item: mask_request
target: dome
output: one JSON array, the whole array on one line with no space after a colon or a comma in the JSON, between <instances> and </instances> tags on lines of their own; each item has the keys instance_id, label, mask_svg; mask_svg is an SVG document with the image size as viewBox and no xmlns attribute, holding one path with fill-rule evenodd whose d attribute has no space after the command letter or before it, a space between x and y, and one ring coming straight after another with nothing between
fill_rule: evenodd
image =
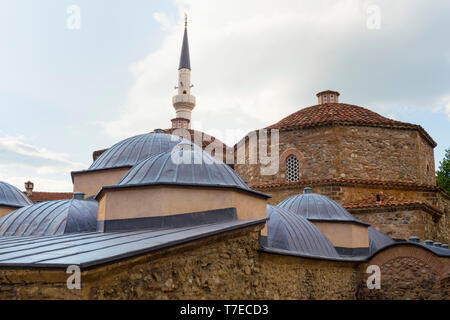
<instances>
[{"instance_id":1,"label":"dome","mask_svg":"<svg viewBox=\"0 0 450 320\"><path fill-rule=\"evenodd\" d=\"M69 200L46 201L16 210L12 212L0 219L0 236L36 236L59 235L84 232L92 232L96 231L97 223L97 202L90 200L80 200L73 199Z\"/></svg>"},{"instance_id":2,"label":"dome","mask_svg":"<svg viewBox=\"0 0 450 320\"><path fill-rule=\"evenodd\" d=\"M330 257L339 257L338 253L331 243L321 231L313 224L301 216L277 206L267 205L267 216L269 219L267 223L267 242L270 247L302 253L315 256Z\"/></svg>"},{"instance_id":3,"label":"dome","mask_svg":"<svg viewBox=\"0 0 450 320\"><path fill-rule=\"evenodd\" d=\"M16 187L4 182L0 182L0 205L11 207L19 208L33 204L32 201L22 192Z\"/></svg>"},{"instance_id":4,"label":"dome","mask_svg":"<svg viewBox=\"0 0 450 320\"><path fill-rule=\"evenodd\" d=\"M431 145L435 146L436 143L421 126L404 122L394 120L384 117L377 113L362 107L354 105L341 103L324 103L305 108L289 115L278 122L268 127L267 129L273 129L286 130L322 126L336 124L349 124L367 126L377 126L390 127L404 129L417 129Z\"/></svg>"},{"instance_id":5,"label":"dome","mask_svg":"<svg viewBox=\"0 0 450 320\"><path fill-rule=\"evenodd\" d=\"M369 227L368 230L369 242L369 246L370 254L372 254L384 247L386 246L394 243L394 240L388 236L373 228Z\"/></svg>"},{"instance_id":6,"label":"dome","mask_svg":"<svg viewBox=\"0 0 450 320\"><path fill-rule=\"evenodd\" d=\"M329 198L323 195L312 193L310 188L305 188L304 193L292 196L280 202L278 206L293 212L301 216L310 220L335 221L349 221L364 224L354 218L349 212L336 202Z\"/></svg>"},{"instance_id":7,"label":"dome","mask_svg":"<svg viewBox=\"0 0 450 320\"><path fill-rule=\"evenodd\" d=\"M87 171L99 170L129 166L133 166L149 156L159 153L169 151L183 139L177 136L163 133L148 133L129 138L115 144L100 155L92 164Z\"/></svg>"},{"instance_id":8,"label":"dome","mask_svg":"<svg viewBox=\"0 0 450 320\"><path fill-rule=\"evenodd\" d=\"M117 186L129 186L144 185L167 184L207 186L228 187L233 187L259 193L250 189L240 176L236 172L223 162L210 155L199 147L195 145L186 143L174 149L170 152L161 153L150 157L144 160L129 170L127 174L120 180Z\"/></svg>"}]
</instances>

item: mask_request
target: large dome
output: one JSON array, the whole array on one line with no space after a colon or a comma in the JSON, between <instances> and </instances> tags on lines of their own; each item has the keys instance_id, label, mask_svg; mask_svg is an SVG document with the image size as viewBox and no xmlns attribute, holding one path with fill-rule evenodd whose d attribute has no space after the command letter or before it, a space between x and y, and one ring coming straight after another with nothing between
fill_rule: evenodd
<instances>
[{"instance_id":1,"label":"large dome","mask_svg":"<svg viewBox=\"0 0 450 320\"><path fill-rule=\"evenodd\" d=\"M267 243L269 247L292 251L309 255L325 257L339 257L338 253L331 243L319 229L305 218L280 207L267 205L267 215L269 219L267 226Z\"/></svg>"},{"instance_id":2,"label":"large dome","mask_svg":"<svg viewBox=\"0 0 450 320\"><path fill-rule=\"evenodd\" d=\"M183 143L171 151L152 156L144 160L129 170L127 174L120 180L117 186L132 186L143 185L166 184L206 186L229 187L233 187L253 192L236 172L223 162L210 155L199 147L189 143Z\"/></svg>"},{"instance_id":3,"label":"large dome","mask_svg":"<svg viewBox=\"0 0 450 320\"><path fill-rule=\"evenodd\" d=\"M98 202L91 200L80 200L73 199L69 200L62 200L41 202L33 205L22 208L12 212L0 219L0 236L36 236L59 235L71 233L90 232L96 231L97 223L97 212Z\"/></svg>"},{"instance_id":4,"label":"large dome","mask_svg":"<svg viewBox=\"0 0 450 320\"><path fill-rule=\"evenodd\" d=\"M176 145L184 140L178 136L162 133L148 133L129 138L117 143L101 154L92 164L89 168L88 171L98 170L130 166L133 166L149 156L159 153L169 151Z\"/></svg>"},{"instance_id":5,"label":"large dome","mask_svg":"<svg viewBox=\"0 0 450 320\"><path fill-rule=\"evenodd\" d=\"M31 205L32 201L22 192L16 187L4 182L0 182L0 205L16 208L20 208L26 206Z\"/></svg>"},{"instance_id":6,"label":"large dome","mask_svg":"<svg viewBox=\"0 0 450 320\"><path fill-rule=\"evenodd\" d=\"M331 125L337 125L341 124L348 125L375 126L389 127L401 129L417 129L434 147L436 143L420 125L417 125L398 121L384 117L377 113L362 107L354 105L341 103L324 103L304 108L289 115L278 122L268 127L267 129L289 130L294 129Z\"/></svg>"},{"instance_id":7,"label":"large dome","mask_svg":"<svg viewBox=\"0 0 450 320\"><path fill-rule=\"evenodd\" d=\"M352 216L349 212L336 202L325 196L318 194L312 193L310 188L305 188L304 193L292 196L279 203L278 206L293 212L301 216L310 220L337 221L348 221L361 223Z\"/></svg>"}]
</instances>

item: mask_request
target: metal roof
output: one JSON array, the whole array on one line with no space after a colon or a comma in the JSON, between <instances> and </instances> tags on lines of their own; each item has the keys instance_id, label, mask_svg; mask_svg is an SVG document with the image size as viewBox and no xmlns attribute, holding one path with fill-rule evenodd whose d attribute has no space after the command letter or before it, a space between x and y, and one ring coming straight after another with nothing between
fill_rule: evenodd
<instances>
[{"instance_id":1,"label":"metal roof","mask_svg":"<svg viewBox=\"0 0 450 320\"><path fill-rule=\"evenodd\" d=\"M374 254L377 251L386 246L394 243L394 240L388 236L373 228L369 227L368 229L369 245L369 250L370 254Z\"/></svg>"},{"instance_id":2,"label":"metal roof","mask_svg":"<svg viewBox=\"0 0 450 320\"><path fill-rule=\"evenodd\" d=\"M368 225L357 220L343 207L333 200L323 195L312 193L304 193L302 194L294 195L280 202L278 206L293 212L301 216L310 220L353 222L366 225Z\"/></svg>"},{"instance_id":3,"label":"metal roof","mask_svg":"<svg viewBox=\"0 0 450 320\"><path fill-rule=\"evenodd\" d=\"M180 59L179 68L177 69L187 69L191 70L190 61L189 48L188 41L187 28L185 28L184 32L182 48Z\"/></svg>"},{"instance_id":4,"label":"metal roof","mask_svg":"<svg viewBox=\"0 0 450 320\"><path fill-rule=\"evenodd\" d=\"M66 267L70 265L78 265L82 267L89 267L147 253L156 250L177 245L209 236L263 223L265 223L266 219L256 220L236 220L219 223L154 231L149 230L119 233L89 233L42 237L0 237L0 267L16 266L23 267Z\"/></svg>"},{"instance_id":5,"label":"metal roof","mask_svg":"<svg viewBox=\"0 0 450 320\"><path fill-rule=\"evenodd\" d=\"M270 196L257 191L252 190L236 172L224 163L206 152L196 145L182 143L171 151L151 156L130 169L118 183L117 185L103 187L102 190L124 187L130 187L156 185L181 185L194 186L217 187L230 187L239 189L269 198Z\"/></svg>"},{"instance_id":6,"label":"metal roof","mask_svg":"<svg viewBox=\"0 0 450 320\"><path fill-rule=\"evenodd\" d=\"M330 257L337 258L339 255L331 243L321 231L314 225L306 219L301 216L280 207L267 205L267 215L269 219L267 226L268 233L267 238L267 246L282 249L319 257Z\"/></svg>"},{"instance_id":7,"label":"metal roof","mask_svg":"<svg viewBox=\"0 0 450 320\"><path fill-rule=\"evenodd\" d=\"M0 205L8 206L11 207L18 208L32 204L32 201L22 192L17 188L5 182L0 181Z\"/></svg>"},{"instance_id":8,"label":"metal roof","mask_svg":"<svg viewBox=\"0 0 450 320\"><path fill-rule=\"evenodd\" d=\"M178 136L162 133L148 133L128 138L117 143L99 156L86 171L90 171L133 166L149 156L159 153L169 151L176 145L184 140Z\"/></svg>"},{"instance_id":9,"label":"metal roof","mask_svg":"<svg viewBox=\"0 0 450 320\"><path fill-rule=\"evenodd\" d=\"M92 200L78 200L72 199L70 200L62 200L42 202L16 210L12 212L0 219L0 237L11 236L36 236L59 235L71 233L91 232L96 230L97 222L97 202Z\"/></svg>"}]
</instances>

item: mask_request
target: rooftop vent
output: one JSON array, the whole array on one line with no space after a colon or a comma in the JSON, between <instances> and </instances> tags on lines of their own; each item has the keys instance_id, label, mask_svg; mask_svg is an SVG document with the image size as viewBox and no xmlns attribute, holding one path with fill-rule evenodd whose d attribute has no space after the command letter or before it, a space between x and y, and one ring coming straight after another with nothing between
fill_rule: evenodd
<instances>
[{"instance_id":1,"label":"rooftop vent","mask_svg":"<svg viewBox=\"0 0 450 320\"><path fill-rule=\"evenodd\" d=\"M447 249L448 249L448 244L442 244L441 247Z\"/></svg>"},{"instance_id":2,"label":"rooftop vent","mask_svg":"<svg viewBox=\"0 0 450 320\"><path fill-rule=\"evenodd\" d=\"M84 198L85 194L82 192L74 192L73 195L73 199L80 200L84 200Z\"/></svg>"},{"instance_id":3,"label":"rooftop vent","mask_svg":"<svg viewBox=\"0 0 450 320\"><path fill-rule=\"evenodd\" d=\"M437 247L441 247L441 244L443 244L439 242L435 242L434 241L433 246Z\"/></svg>"},{"instance_id":4,"label":"rooftop vent","mask_svg":"<svg viewBox=\"0 0 450 320\"><path fill-rule=\"evenodd\" d=\"M164 133L166 132L162 129L159 128L155 129L154 129L153 133Z\"/></svg>"},{"instance_id":5,"label":"rooftop vent","mask_svg":"<svg viewBox=\"0 0 450 320\"><path fill-rule=\"evenodd\" d=\"M304 194L308 194L312 193L312 188L308 187L305 187L303 191Z\"/></svg>"},{"instance_id":6,"label":"rooftop vent","mask_svg":"<svg viewBox=\"0 0 450 320\"><path fill-rule=\"evenodd\" d=\"M416 236L411 236L409 239L409 241L418 243L420 242L420 238Z\"/></svg>"},{"instance_id":7,"label":"rooftop vent","mask_svg":"<svg viewBox=\"0 0 450 320\"><path fill-rule=\"evenodd\" d=\"M318 100L318 104L333 103L338 103L339 92L335 91L327 90L325 91L324 91L317 93Z\"/></svg>"},{"instance_id":8,"label":"rooftop vent","mask_svg":"<svg viewBox=\"0 0 450 320\"><path fill-rule=\"evenodd\" d=\"M433 245L433 241L431 240L425 240L424 243L425 245L429 245L432 246Z\"/></svg>"}]
</instances>

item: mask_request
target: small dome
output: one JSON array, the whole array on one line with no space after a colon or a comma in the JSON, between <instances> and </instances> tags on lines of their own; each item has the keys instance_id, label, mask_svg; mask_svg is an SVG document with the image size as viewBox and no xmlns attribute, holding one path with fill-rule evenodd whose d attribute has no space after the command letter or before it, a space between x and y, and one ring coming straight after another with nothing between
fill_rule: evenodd
<instances>
[{"instance_id":1,"label":"small dome","mask_svg":"<svg viewBox=\"0 0 450 320\"><path fill-rule=\"evenodd\" d=\"M0 236L36 236L59 235L72 233L89 232L96 231L97 223L97 212L98 202L90 200L78 200L73 199L69 200L46 201L22 208L12 212L0 219Z\"/></svg>"},{"instance_id":2,"label":"small dome","mask_svg":"<svg viewBox=\"0 0 450 320\"><path fill-rule=\"evenodd\" d=\"M315 256L330 257L340 257L331 243L321 231L313 224L301 216L277 206L267 205L267 215L269 219L267 223L267 234L268 246L275 248L297 252Z\"/></svg>"},{"instance_id":3,"label":"small dome","mask_svg":"<svg viewBox=\"0 0 450 320\"><path fill-rule=\"evenodd\" d=\"M353 217L349 212L336 202L329 198L323 195L312 193L310 192L311 188L305 188L305 193L292 196L279 203L278 206L298 214L301 216L310 220L344 221L351 221L361 223Z\"/></svg>"},{"instance_id":4,"label":"small dome","mask_svg":"<svg viewBox=\"0 0 450 320\"><path fill-rule=\"evenodd\" d=\"M22 192L16 187L4 182L0 182L0 205L18 208L24 207L32 204L32 201Z\"/></svg>"},{"instance_id":5,"label":"small dome","mask_svg":"<svg viewBox=\"0 0 450 320\"><path fill-rule=\"evenodd\" d=\"M195 145L186 143L179 146L171 151L152 156L144 160L129 170L127 174L119 181L118 186L125 186L161 184L195 185L202 186L234 187L251 191L253 192L236 172L223 162L205 152L199 147Z\"/></svg>"},{"instance_id":6,"label":"small dome","mask_svg":"<svg viewBox=\"0 0 450 320\"><path fill-rule=\"evenodd\" d=\"M394 243L394 240L388 236L373 228L369 227L368 230L369 242L369 246L370 254L372 254L384 247L393 243Z\"/></svg>"},{"instance_id":7,"label":"small dome","mask_svg":"<svg viewBox=\"0 0 450 320\"><path fill-rule=\"evenodd\" d=\"M162 133L148 133L129 138L115 144L100 155L92 164L87 171L105 169L129 166L133 166L149 156L163 152L170 151L174 146L184 140L178 136Z\"/></svg>"}]
</instances>

